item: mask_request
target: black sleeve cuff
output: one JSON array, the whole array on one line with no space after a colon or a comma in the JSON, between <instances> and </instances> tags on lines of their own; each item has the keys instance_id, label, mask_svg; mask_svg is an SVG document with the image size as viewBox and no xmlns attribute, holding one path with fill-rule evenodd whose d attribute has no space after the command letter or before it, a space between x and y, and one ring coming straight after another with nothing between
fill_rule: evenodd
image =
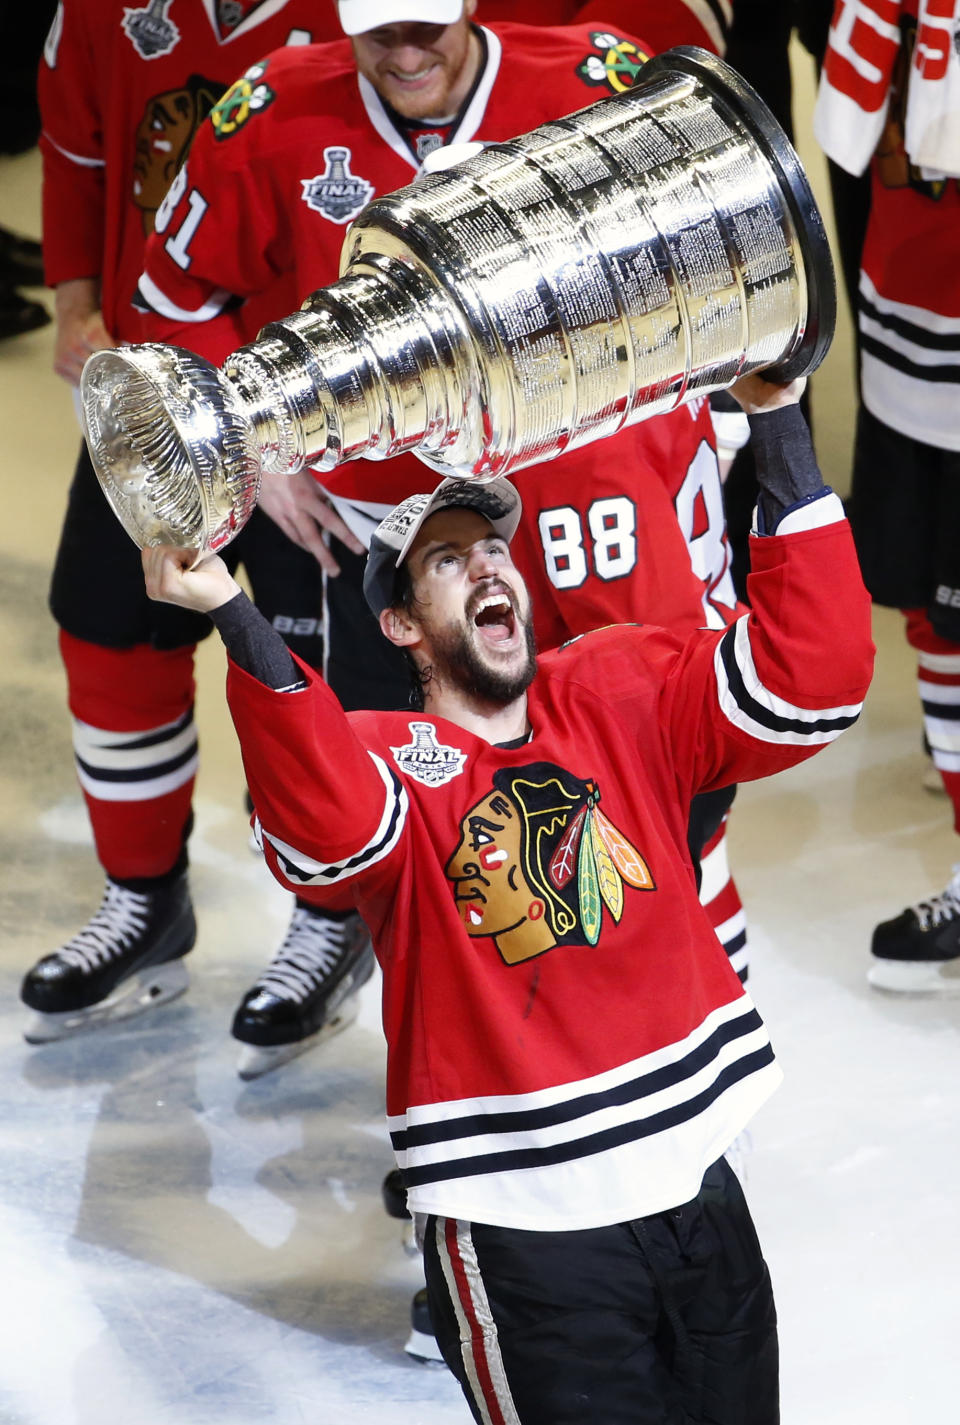
<instances>
[{"instance_id":1,"label":"black sleeve cuff","mask_svg":"<svg viewBox=\"0 0 960 1425\"><path fill-rule=\"evenodd\" d=\"M799 406L793 404L749 416L752 449L755 457L757 479L760 489L759 502L765 528L774 529L785 510L818 494L824 489L824 482L816 460L808 427Z\"/></svg>"},{"instance_id":2,"label":"black sleeve cuff","mask_svg":"<svg viewBox=\"0 0 960 1425\"><path fill-rule=\"evenodd\" d=\"M305 685L299 670L280 634L269 625L244 592L240 591L229 601L211 612L209 616L217 629L231 658L241 669L276 691L291 691Z\"/></svg>"}]
</instances>

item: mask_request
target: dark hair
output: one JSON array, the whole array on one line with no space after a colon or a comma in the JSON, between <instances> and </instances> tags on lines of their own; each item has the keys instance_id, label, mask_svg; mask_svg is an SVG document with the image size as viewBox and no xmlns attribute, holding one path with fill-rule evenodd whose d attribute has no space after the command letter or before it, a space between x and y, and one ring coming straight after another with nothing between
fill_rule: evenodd
<instances>
[{"instance_id":1,"label":"dark hair","mask_svg":"<svg viewBox=\"0 0 960 1425\"><path fill-rule=\"evenodd\" d=\"M410 677L409 706L413 711L423 711L425 704L425 692L432 675L432 669L428 666L420 666L407 648L401 650L405 659ZM389 607L402 609L410 615L416 612L417 600L413 585L413 581L408 564L404 561L395 571L392 596Z\"/></svg>"}]
</instances>

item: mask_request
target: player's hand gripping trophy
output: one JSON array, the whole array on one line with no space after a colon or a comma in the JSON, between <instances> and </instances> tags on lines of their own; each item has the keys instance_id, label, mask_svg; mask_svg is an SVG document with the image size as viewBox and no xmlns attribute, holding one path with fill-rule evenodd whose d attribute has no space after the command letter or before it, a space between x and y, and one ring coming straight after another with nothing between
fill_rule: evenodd
<instances>
[{"instance_id":1,"label":"player's hand gripping trophy","mask_svg":"<svg viewBox=\"0 0 960 1425\"><path fill-rule=\"evenodd\" d=\"M372 202L349 228L338 282L309 296L300 312L271 325L218 369L184 350L154 344L97 353L85 365L81 388L86 439L106 496L135 542L216 551L237 534L254 508L262 472L293 473L308 464L320 472L357 457L383 459L411 449L440 474L486 477L512 473L723 387L757 369L782 382L815 369L831 342L835 313L833 270L820 216L798 159L762 101L729 67L703 51L677 48L648 62L636 87Z\"/></svg>"}]
</instances>

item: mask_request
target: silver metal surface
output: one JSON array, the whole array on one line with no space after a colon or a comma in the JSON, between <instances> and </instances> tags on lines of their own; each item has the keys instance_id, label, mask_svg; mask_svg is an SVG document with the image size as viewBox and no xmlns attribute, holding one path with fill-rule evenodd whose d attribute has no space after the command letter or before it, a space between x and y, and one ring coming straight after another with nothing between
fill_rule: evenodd
<instances>
[{"instance_id":1,"label":"silver metal surface","mask_svg":"<svg viewBox=\"0 0 960 1425\"><path fill-rule=\"evenodd\" d=\"M81 380L85 431L98 477L134 541L215 550L234 536L252 511L261 471L290 473L309 463L322 472L355 458L381 459L412 450L437 472L487 478L520 470L733 383L742 373L772 367L789 376L818 363L832 333L833 278L819 216L794 153L766 110L732 70L704 52L679 49L650 62L634 88L430 176L368 205L348 230L338 282L311 295L300 312L268 327L218 369L176 348L146 346L95 354Z\"/></svg>"}]
</instances>

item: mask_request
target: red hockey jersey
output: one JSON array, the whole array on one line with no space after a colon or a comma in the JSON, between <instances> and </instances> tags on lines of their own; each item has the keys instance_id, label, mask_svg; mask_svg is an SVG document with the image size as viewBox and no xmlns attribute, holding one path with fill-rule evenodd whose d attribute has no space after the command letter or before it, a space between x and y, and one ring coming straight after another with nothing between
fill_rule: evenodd
<instances>
[{"instance_id":1,"label":"red hockey jersey","mask_svg":"<svg viewBox=\"0 0 960 1425\"><path fill-rule=\"evenodd\" d=\"M916 0L837 0L817 105L816 132L827 153L850 172L861 172L872 155L870 214L862 257L859 309L862 398L875 418L917 441L951 450L960 450L957 402L960 391L960 265L957 260L960 201L959 179L921 169L911 160L906 147L912 84L934 70L948 41L954 0L942 0L924 12L937 23L918 49ZM960 173L960 153L953 154L952 174Z\"/></svg>"},{"instance_id":2,"label":"red hockey jersey","mask_svg":"<svg viewBox=\"0 0 960 1425\"><path fill-rule=\"evenodd\" d=\"M311 291L336 279L345 226L370 199L410 181L419 161L372 87L356 75L348 44L273 56L250 71L199 133L148 243L140 294L152 309L145 328L150 338L188 346L218 363L270 319L286 316ZM555 646L571 635L611 621L651 620L673 627L722 626L736 610L712 428L706 408L700 405L638 426L519 476L526 517L515 555L532 588L540 646ZM643 54L641 43L580 27L551 31L505 24L485 30L488 58L471 103L448 140L504 139L626 84ZM384 463L357 461L324 475L323 483L336 497L377 511L435 483L432 473L409 454Z\"/></svg>"},{"instance_id":3,"label":"red hockey jersey","mask_svg":"<svg viewBox=\"0 0 960 1425\"><path fill-rule=\"evenodd\" d=\"M541 659L529 696L530 740L497 748L449 720L423 714L345 713L311 670L304 690L278 694L232 665L227 687L267 861L280 883L317 904L356 904L369 925L383 970L389 1125L413 1209L518 1228L549 1230L587 1228L659 1211L694 1197L706 1167L723 1152L780 1078L765 1029L701 910L686 846L688 808L694 793L769 774L810 757L856 718L870 675L869 605L837 496L829 494L787 516L777 536L753 541L752 611L723 634L620 626L595 632Z\"/></svg>"},{"instance_id":4,"label":"red hockey jersey","mask_svg":"<svg viewBox=\"0 0 960 1425\"><path fill-rule=\"evenodd\" d=\"M286 43L305 44L330 32L319 0L260 0L233 7L240 19L228 29L216 0L156 0L139 8L119 0L62 0L46 43L37 81L43 124L40 143L43 159L43 239L47 282L53 286L70 279L101 276L104 323L117 341L141 341L141 318L129 301L142 269L144 243L158 207L196 129L234 77L262 55Z\"/></svg>"}]
</instances>

